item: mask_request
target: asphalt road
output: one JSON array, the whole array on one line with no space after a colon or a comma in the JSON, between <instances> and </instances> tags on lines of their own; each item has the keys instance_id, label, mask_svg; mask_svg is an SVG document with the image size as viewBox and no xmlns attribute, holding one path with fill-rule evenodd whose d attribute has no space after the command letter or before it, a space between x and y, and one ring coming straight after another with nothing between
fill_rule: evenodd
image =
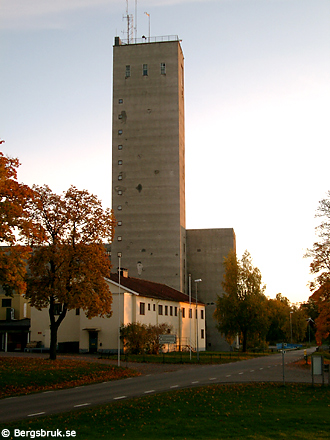
<instances>
[{"instance_id":1,"label":"asphalt road","mask_svg":"<svg viewBox=\"0 0 330 440\"><path fill-rule=\"evenodd\" d=\"M219 365L194 366L169 373L153 374L120 380L56 391L49 391L23 396L7 398L0 400L0 419L1 423L71 411L76 409L80 409L102 404L113 403L121 400L179 389L221 383L272 382L283 382L283 374L282 353L264 357ZM303 350L286 352L284 359L284 382L297 382L312 383L310 371L294 368L290 364L303 357ZM315 383L319 383L321 377L317 377ZM309 355L314 349L308 351Z\"/></svg>"}]
</instances>

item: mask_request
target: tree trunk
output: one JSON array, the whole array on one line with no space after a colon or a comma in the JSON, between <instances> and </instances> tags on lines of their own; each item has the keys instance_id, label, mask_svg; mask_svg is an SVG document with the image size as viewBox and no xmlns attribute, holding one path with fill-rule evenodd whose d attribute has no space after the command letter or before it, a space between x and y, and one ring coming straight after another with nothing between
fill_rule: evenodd
<instances>
[{"instance_id":1,"label":"tree trunk","mask_svg":"<svg viewBox=\"0 0 330 440\"><path fill-rule=\"evenodd\" d=\"M246 352L247 350L247 331L245 331L242 333L243 339L242 344L242 348L243 352Z\"/></svg>"},{"instance_id":2,"label":"tree trunk","mask_svg":"<svg viewBox=\"0 0 330 440\"><path fill-rule=\"evenodd\" d=\"M58 327L55 322L50 326L51 335L50 340L50 359L52 360L56 360L57 352L57 333Z\"/></svg>"}]
</instances>

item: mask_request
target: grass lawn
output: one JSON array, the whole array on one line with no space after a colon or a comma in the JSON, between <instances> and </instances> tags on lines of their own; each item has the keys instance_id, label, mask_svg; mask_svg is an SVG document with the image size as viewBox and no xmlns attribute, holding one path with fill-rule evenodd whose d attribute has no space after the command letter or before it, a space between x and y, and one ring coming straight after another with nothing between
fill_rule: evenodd
<instances>
[{"instance_id":1,"label":"grass lawn","mask_svg":"<svg viewBox=\"0 0 330 440\"><path fill-rule=\"evenodd\" d=\"M47 359L38 358L0 357L0 397L7 397L22 394L27 394L32 392L72 387L87 384L119 379L133 376L139 374L125 368L119 368L115 366L76 360L69 360L59 359L55 361L51 361Z\"/></svg>"},{"instance_id":2,"label":"grass lawn","mask_svg":"<svg viewBox=\"0 0 330 440\"><path fill-rule=\"evenodd\" d=\"M21 422L16 422L6 426L12 433L14 429L41 430L75 430L77 440L116 439L123 438L135 440L164 439L222 439L248 440L285 439L309 440L330 439L330 388L326 387L296 384L283 386L275 384L237 384L235 385L220 385L182 390L125 401L81 411Z\"/></svg>"}]
</instances>

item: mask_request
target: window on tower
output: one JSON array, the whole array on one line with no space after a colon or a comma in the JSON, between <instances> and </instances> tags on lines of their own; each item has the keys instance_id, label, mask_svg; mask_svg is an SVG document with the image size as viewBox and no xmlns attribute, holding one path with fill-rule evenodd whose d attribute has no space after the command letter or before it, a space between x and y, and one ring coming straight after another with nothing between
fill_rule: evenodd
<instances>
[{"instance_id":1,"label":"window on tower","mask_svg":"<svg viewBox=\"0 0 330 440\"><path fill-rule=\"evenodd\" d=\"M148 76L148 66L147 64L143 64L143 76Z\"/></svg>"},{"instance_id":2,"label":"window on tower","mask_svg":"<svg viewBox=\"0 0 330 440\"><path fill-rule=\"evenodd\" d=\"M166 75L166 65L165 63L161 63L160 66L161 70L161 74L164 75Z\"/></svg>"},{"instance_id":3,"label":"window on tower","mask_svg":"<svg viewBox=\"0 0 330 440\"><path fill-rule=\"evenodd\" d=\"M122 145L118 145L118 150L122 150L123 148L123 146Z\"/></svg>"},{"instance_id":4,"label":"window on tower","mask_svg":"<svg viewBox=\"0 0 330 440\"><path fill-rule=\"evenodd\" d=\"M122 160L118 160L118 165L122 165L123 161Z\"/></svg>"},{"instance_id":5,"label":"window on tower","mask_svg":"<svg viewBox=\"0 0 330 440\"><path fill-rule=\"evenodd\" d=\"M123 99L119 99L118 102L119 104L123 104Z\"/></svg>"},{"instance_id":6,"label":"window on tower","mask_svg":"<svg viewBox=\"0 0 330 440\"><path fill-rule=\"evenodd\" d=\"M123 131L124 130L118 130L118 135L122 135Z\"/></svg>"},{"instance_id":7,"label":"window on tower","mask_svg":"<svg viewBox=\"0 0 330 440\"><path fill-rule=\"evenodd\" d=\"M130 65L126 65L126 69L125 73L126 72L125 74L126 78L130 77L131 75L131 70Z\"/></svg>"}]
</instances>

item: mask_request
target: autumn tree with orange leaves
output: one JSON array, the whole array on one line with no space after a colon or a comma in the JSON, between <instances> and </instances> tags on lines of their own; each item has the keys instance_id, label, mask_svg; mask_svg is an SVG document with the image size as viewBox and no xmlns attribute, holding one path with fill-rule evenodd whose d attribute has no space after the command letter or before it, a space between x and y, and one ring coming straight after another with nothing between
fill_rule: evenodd
<instances>
[{"instance_id":1,"label":"autumn tree with orange leaves","mask_svg":"<svg viewBox=\"0 0 330 440\"><path fill-rule=\"evenodd\" d=\"M33 191L27 186L17 181L17 170L20 164L17 158L6 157L0 151L0 216L1 220L0 225L0 283L7 295L11 295L15 292L21 294L25 293L26 287L25 277L26 271L26 261L29 255L30 247L19 244L20 236L25 235L31 226L28 218L27 205L28 201L33 197Z\"/></svg>"},{"instance_id":2,"label":"autumn tree with orange leaves","mask_svg":"<svg viewBox=\"0 0 330 440\"><path fill-rule=\"evenodd\" d=\"M313 247L306 252L306 257L312 257L313 261L310 265L310 271L315 277L314 281L310 283L310 290L313 292L310 298L317 306L319 314L315 321L316 327L316 333L315 335L318 346L330 336L330 191L328 191L328 198L324 199L319 202L319 206L315 216L321 218L321 223L316 229L319 240L313 244Z\"/></svg>"},{"instance_id":3,"label":"autumn tree with orange leaves","mask_svg":"<svg viewBox=\"0 0 330 440\"><path fill-rule=\"evenodd\" d=\"M96 196L89 194L87 190L80 191L72 185L67 191L61 195L54 194L48 186L33 186L34 196L28 207L29 216L32 226L29 234L25 235L34 251L29 260L29 271L27 279L27 290L26 295L31 305L39 309L49 307L51 337L50 348L50 359L56 359L57 334L59 327L69 310L79 308L83 309L89 319L96 316L111 316L112 296L105 280L110 273L110 261L107 255L103 244L104 240L113 241L115 221L112 211L108 209L103 210L101 203Z\"/></svg>"}]
</instances>

